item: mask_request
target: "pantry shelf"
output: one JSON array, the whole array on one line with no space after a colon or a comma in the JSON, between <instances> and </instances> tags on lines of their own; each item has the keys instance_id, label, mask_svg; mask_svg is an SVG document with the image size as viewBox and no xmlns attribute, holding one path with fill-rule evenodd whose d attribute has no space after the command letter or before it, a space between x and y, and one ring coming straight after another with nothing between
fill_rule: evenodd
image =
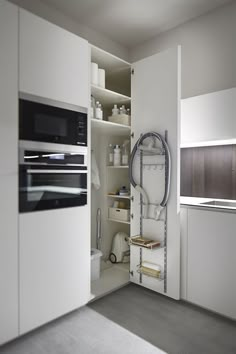
<instances>
[{"instance_id":1,"label":"pantry shelf","mask_svg":"<svg viewBox=\"0 0 236 354\"><path fill-rule=\"evenodd\" d=\"M106 196L110 198L114 198L125 199L129 200L132 198L129 196L125 196L115 195L111 195L107 194Z\"/></svg>"},{"instance_id":2,"label":"pantry shelf","mask_svg":"<svg viewBox=\"0 0 236 354\"><path fill-rule=\"evenodd\" d=\"M130 97L101 87L93 85L91 85L91 94L95 97L96 101L98 101L103 105L123 104L127 104L130 103L131 98Z\"/></svg>"},{"instance_id":3,"label":"pantry shelf","mask_svg":"<svg viewBox=\"0 0 236 354\"><path fill-rule=\"evenodd\" d=\"M107 166L107 168L112 169L128 169L129 167L129 165L123 165L125 166L120 165L122 166Z\"/></svg>"},{"instance_id":4,"label":"pantry shelf","mask_svg":"<svg viewBox=\"0 0 236 354\"><path fill-rule=\"evenodd\" d=\"M131 127L120 124L109 122L110 121L100 120L95 118L91 118L91 123L92 129L93 129L103 134L119 136L128 136L130 135Z\"/></svg>"},{"instance_id":5,"label":"pantry shelf","mask_svg":"<svg viewBox=\"0 0 236 354\"><path fill-rule=\"evenodd\" d=\"M124 224L128 224L129 226L130 222L131 221L123 221L115 219L108 218L107 220L112 222L123 223Z\"/></svg>"},{"instance_id":6,"label":"pantry shelf","mask_svg":"<svg viewBox=\"0 0 236 354\"><path fill-rule=\"evenodd\" d=\"M116 72L121 72L125 70L130 70L130 68L131 64L125 60L121 59L116 56L109 53L93 45L91 45L91 56L92 62L94 62L98 64L98 66L106 70L107 75L108 74Z\"/></svg>"}]
</instances>

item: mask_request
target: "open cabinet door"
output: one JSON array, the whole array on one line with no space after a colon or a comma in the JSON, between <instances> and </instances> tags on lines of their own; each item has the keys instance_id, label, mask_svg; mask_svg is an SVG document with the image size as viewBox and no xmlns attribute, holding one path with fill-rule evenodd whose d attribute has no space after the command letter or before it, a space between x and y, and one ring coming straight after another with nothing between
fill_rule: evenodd
<instances>
[{"instance_id":1,"label":"open cabinet door","mask_svg":"<svg viewBox=\"0 0 236 354\"><path fill-rule=\"evenodd\" d=\"M179 203L180 193L180 76L180 46L136 62L132 66L132 79L131 83L132 93L132 131L134 135L132 141L133 146L142 134L149 132L156 132L165 137L165 132L171 155L171 166L170 193L166 208L158 221L141 217L140 200L140 194L132 187L131 193L133 197L131 205L131 236L139 235L161 241L161 247L150 250L142 247L131 245L130 281L176 299L180 298L180 207ZM142 156L142 165L140 169L140 156L136 154L133 171L135 180L142 185L148 195L150 210L160 203L164 195L165 183L165 169L163 165L163 156ZM161 279L139 272L143 262L154 267L158 266L161 270Z\"/></svg>"}]
</instances>

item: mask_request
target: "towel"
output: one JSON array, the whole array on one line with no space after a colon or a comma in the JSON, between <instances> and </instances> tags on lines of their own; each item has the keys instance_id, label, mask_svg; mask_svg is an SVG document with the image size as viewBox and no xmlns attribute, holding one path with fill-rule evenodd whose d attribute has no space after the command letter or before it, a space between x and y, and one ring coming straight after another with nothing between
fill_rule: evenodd
<instances>
[{"instance_id":1,"label":"towel","mask_svg":"<svg viewBox=\"0 0 236 354\"><path fill-rule=\"evenodd\" d=\"M100 182L99 172L95 156L94 152L92 150L91 157L91 183L97 191L99 189L101 185Z\"/></svg>"}]
</instances>

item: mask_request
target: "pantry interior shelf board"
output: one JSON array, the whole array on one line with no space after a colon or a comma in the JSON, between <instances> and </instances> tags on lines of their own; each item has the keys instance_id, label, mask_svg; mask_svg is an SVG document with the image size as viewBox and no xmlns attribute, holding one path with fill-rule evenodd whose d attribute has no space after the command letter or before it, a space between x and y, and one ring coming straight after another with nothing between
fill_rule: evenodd
<instances>
[{"instance_id":1,"label":"pantry interior shelf board","mask_svg":"<svg viewBox=\"0 0 236 354\"><path fill-rule=\"evenodd\" d=\"M95 97L96 101L98 101L103 105L123 104L127 104L130 103L131 97L103 88L95 85L91 85L91 95Z\"/></svg>"}]
</instances>

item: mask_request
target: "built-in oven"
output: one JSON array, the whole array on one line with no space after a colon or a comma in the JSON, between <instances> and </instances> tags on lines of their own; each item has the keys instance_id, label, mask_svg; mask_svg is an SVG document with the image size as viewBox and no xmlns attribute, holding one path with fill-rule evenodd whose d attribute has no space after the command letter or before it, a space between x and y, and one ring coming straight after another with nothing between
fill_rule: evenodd
<instances>
[{"instance_id":1,"label":"built-in oven","mask_svg":"<svg viewBox=\"0 0 236 354\"><path fill-rule=\"evenodd\" d=\"M19 139L22 140L61 144L68 145L87 146L87 109L73 105L47 99L23 93L20 93L19 104Z\"/></svg>"},{"instance_id":2,"label":"built-in oven","mask_svg":"<svg viewBox=\"0 0 236 354\"><path fill-rule=\"evenodd\" d=\"M19 209L20 213L79 206L87 205L87 148L81 147L74 150L69 146L67 151L51 149L49 148L55 144L45 144L26 142L20 142L19 155Z\"/></svg>"}]
</instances>

